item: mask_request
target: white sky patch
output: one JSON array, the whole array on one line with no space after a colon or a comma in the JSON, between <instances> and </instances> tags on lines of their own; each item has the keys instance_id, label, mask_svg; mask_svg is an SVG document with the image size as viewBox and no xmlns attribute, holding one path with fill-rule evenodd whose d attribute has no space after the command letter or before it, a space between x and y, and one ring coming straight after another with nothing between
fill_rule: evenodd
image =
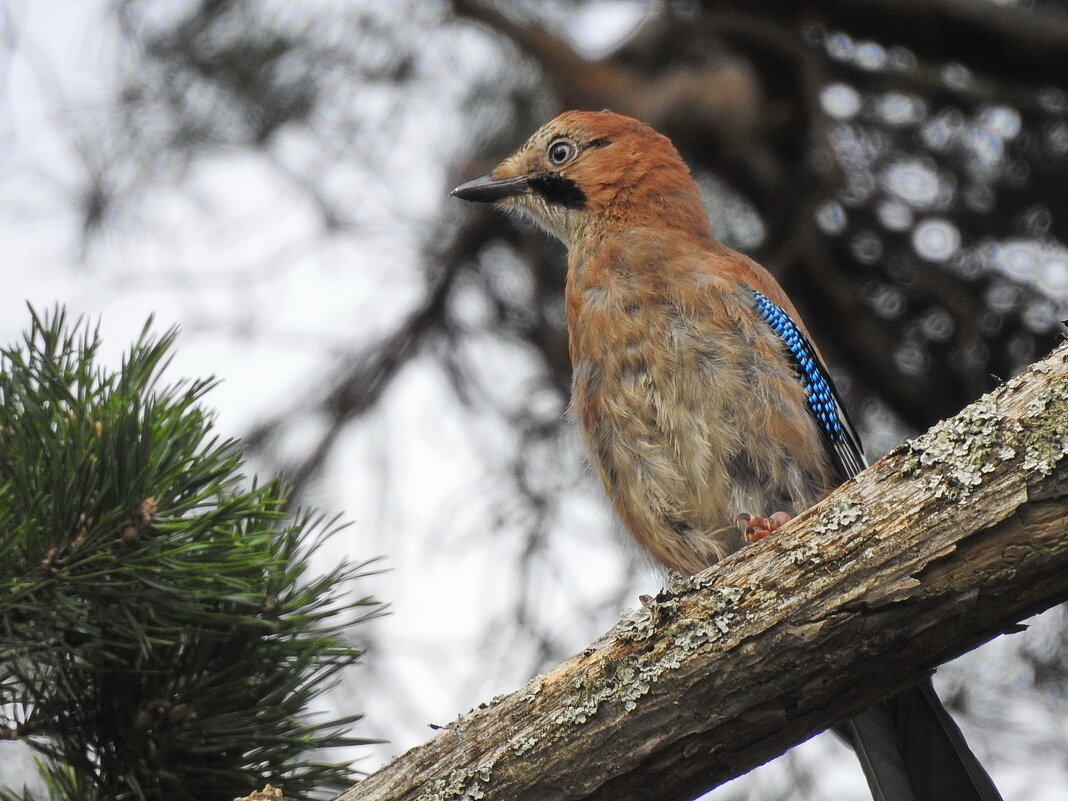
<instances>
[{"instance_id":1,"label":"white sky patch","mask_svg":"<svg viewBox=\"0 0 1068 801\"><path fill-rule=\"evenodd\" d=\"M633 0L601 0L579 4L573 8L578 16L568 28L568 33L574 44L588 56L595 57L606 54L620 44L646 17L656 12L655 4Z\"/></svg>"},{"instance_id":2,"label":"white sky patch","mask_svg":"<svg viewBox=\"0 0 1068 801\"><path fill-rule=\"evenodd\" d=\"M1059 245L1032 240L1018 239L988 244L980 252L980 258L989 270L1002 273L1014 281L1030 285L1058 303L1062 311L1068 311L1068 250Z\"/></svg>"},{"instance_id":3,"label":"white sky patch","mask_svg":"<svg viewBox=\"0 0 1068 801\"><path fill-rule=\"evenodd\" d=\"M885 189L915 208L924 209L934 207L938 202L941 195L940 180L935 170L918 160L900 160L886 167L880 176L880 181Z\"/></svg>"},{"instance_id":4,"label":"white sky patch","mask_svg":"<svg viewBox=\"0 0 1068 801\"><path fill-rule=\"evenodd\" d=\"M938 262L946 261L960 249L961 241L960 233L957 227L947 220L940 218L932 218L923 221L916 226L912 235L913 246L918 255L927 260Z\"/></svg>"},{"instance_id":5,"label":"white sky patch","mask_svg":"<svg viewBox=\"0 0 1068 801\"><path fill-rule=\"evenodd\" d=\"M820 93L820 106L829 116L841 120L849 119L857 115L861 108L861 99L859 93L852 87L843 83L833 83L823 88Z\"/></svg>"}]
</instances>

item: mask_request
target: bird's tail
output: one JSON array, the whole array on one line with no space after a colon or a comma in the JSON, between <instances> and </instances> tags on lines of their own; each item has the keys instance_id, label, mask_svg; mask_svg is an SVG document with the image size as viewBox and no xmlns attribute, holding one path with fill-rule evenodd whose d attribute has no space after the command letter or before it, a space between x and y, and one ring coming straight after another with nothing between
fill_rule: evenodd
<instances>
[{"instance_id":1,"label":"bird's tail","mask_svg":"<svg viewBox=\"0 0 1068 801\"><path fill-rule=\"evenodd\" d=\"M850 720L835 727L835 731L852 745L862 765L875 801L1003 801L989 776L969 748L959 728L939 701L928 678L921 683L867 709Z\"/></svg>"}]
</instances>

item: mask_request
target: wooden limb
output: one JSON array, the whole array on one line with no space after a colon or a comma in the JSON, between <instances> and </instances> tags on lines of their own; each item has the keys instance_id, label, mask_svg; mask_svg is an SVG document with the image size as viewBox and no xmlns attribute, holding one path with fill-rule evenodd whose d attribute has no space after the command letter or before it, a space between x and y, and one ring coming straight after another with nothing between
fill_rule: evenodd
<instances>
[{"instance_id":1,"label":"wooden limb","mask_svg":"<svg viewBox=\"0 0 1068 801\"><path fill-rule=\"evenodd\" d=\"M916 440L900 446L858 477L769 536L630 612L598 642L520 689L460 718L428 743L413 749L340 796L340 801L419 801L583 799L688 799L769 759L802 740L903 687L934 666L1006 631L1017 621L1068 598L1068 345Z\"/></svg>"},{"instance_id":2,"label":"wooden limb","mask_svg":"<svg viewBox=\"0 0 1068 801\"><path fill-rule=\"evenodd\" d=\"M975 73L996 75L1002 80L1013 80L1026 85L1068 86L1068 69L1063 55L1068 44L1068 22L1061 15L1040 10L967 0L808 0L802 3L764 3L765 11L793 12L802 24L820 23L832 30L842 30L859 39L868 38L905 47L922 59L940 62L959 62Z\"/></svg>"}]
</instances>

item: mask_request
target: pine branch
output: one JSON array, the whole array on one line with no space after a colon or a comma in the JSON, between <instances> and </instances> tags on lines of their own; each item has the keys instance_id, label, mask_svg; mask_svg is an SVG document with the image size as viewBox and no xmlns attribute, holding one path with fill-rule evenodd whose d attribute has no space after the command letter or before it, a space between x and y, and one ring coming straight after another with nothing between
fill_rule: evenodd
<instances>
[{"instance_id":1,"label":"pine branch","mask_svg":"<svg viewBox=\"0 0 1068 801\"><path fill-rule=\"evenodd\" d=\"M344 563L318 577L309 570L313 550L339 526L309 512L285 513L288 491L280 481L248 485L238 442L213 436L211 415L200 403L212 380L163 385L161 377L177 332L154 338L148 324L115 373L96 365L100 337L81 322L70 324L60 310L42 317L31 311L33 323L21 347L0 351L0 732L30 745L43 756L43 776L53 797L67 799L230 799L267 782L284 783L291 797L309 797L352 780L348 767L315 761L314 749L362 743L344 733L355 717L311 722L308 706L361 656L343 637L346 628L376 613L376 603L351 597L352 581L367 572L365 566Z\"/></svg>"},{"instance_id":2,"label":"pine branch","mask_svg":"<svg viewBox=\"0 0 1068 801\"><path fill-rule=\"evenodd\" d=\"M936 665L1012 628L1016 622L1068 597L1068 351L1068 346L888 456L770 537L666 592L624 618L599 641L523 688L459 719L431 741L413 749L340 796L338 801L609 799L688 799L771 758L800 741L905 686Z\"/></svg>"}]
</instances>

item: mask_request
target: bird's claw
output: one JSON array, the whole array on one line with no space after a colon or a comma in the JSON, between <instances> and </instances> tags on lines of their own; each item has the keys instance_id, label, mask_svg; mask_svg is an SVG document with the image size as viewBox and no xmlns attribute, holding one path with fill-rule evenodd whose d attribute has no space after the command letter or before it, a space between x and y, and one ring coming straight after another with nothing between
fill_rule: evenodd
<instances>
[{"instance_id":1,"label":"bird's claw","mask_svg":"<svg viewBox=\"0 0 1068 801\"><path fill-rule=\"evenodd\" d=\"M764 538L791 519L792 515L782 511L773 513L770 517L755 516L743 513L737 518L744 531L744 539L749 543L754 543Z\"/></svg>"}]
</instances>

